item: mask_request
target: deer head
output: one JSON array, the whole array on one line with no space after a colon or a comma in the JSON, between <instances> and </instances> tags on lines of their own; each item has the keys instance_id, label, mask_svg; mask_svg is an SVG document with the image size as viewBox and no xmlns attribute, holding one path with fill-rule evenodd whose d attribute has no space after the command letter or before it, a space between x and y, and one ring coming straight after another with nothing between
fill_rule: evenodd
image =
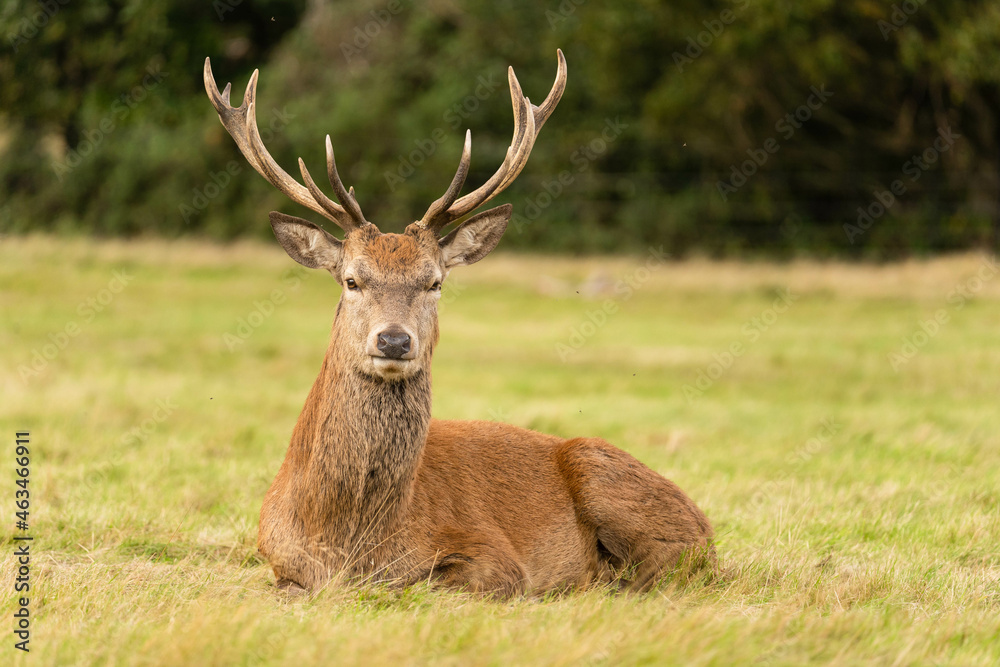
<instances>
[{"instance_id":1,"label":"deer head","mask_svg":"<svg viewBox=\"0 0 1000 667\"><path fill-rule=\"evenodd\" d=\"M541 106L534 106L523 93L512 68L507 69L515 121L513 139L499 170L479 188L459 198L471 161L471 131L467 131L458 169L445 194L431 204L421 219L408 225L402 234L385 234L365 218L351 188L345 188L337 169L330 135L326 137L327 174L338 203L326 196L315 183L301 158L298 162L304 186L283 170L264 147L257 127L255 102L258 70L252 74L240 108L230 106L230 83L220 94L207 58L204 69L204 80L207 92L224 125L251 166L289 198L332 221L346 233L342 240L310 221L277 212L270 212L270 221L276 237L289 256L306 267L328 270L343 288L334 326L334 336L339 338L340 361L362 373L391 381L411 377L429 368L431 355L438 338L437 306L442 284L453 267L478 262L495 248L507 226L513 208L508 203L470 217L445 235L444 228L469 214L504 190L524 168L538 133L558 103L566 86L566 60L559 50L556 81Z\"/></svg>"}]
</instances>

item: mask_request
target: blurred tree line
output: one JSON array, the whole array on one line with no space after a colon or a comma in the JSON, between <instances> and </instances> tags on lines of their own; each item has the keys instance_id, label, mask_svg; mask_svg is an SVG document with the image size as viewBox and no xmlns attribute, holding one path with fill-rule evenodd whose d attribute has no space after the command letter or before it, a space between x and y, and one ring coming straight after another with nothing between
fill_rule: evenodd
<instances>
[{"instance_id":1,"label":"blurred tree line","mask_svg":"<svg viewBox=\"0 0 1000 667\"><path fill-rule=\"evenodd\" d=\"M220 87L232 80L236 105L253 69L259 66L258 119L266 145L287 171L298 177L297 156L322 174L324 134L331 133L344 182L355 186L365 214L387 231L400 231L445 190L457 166L465 128L473 129L473 162L466 189L479 186L501 164L513 129L505 67L514 65L525 93L538 104L552 85L559 46L569 60L568 92L538 139L526 171L497 201L511 201L516 213L503 247L578 252L633 250L654 244L679 255L688 252L889 256L974 247L997 247L1000 214L1000 4L994 1L758 0L542 0L460 0L332 2L316 0L101 0L7 0L0 13L0 231L60 230L116 235L197 233L218 238L270 234L265 212L274 209L316 218L283 198L249 168L220 124L202 89L202 60L209 55Z\"/></svg>"}]
</instances>

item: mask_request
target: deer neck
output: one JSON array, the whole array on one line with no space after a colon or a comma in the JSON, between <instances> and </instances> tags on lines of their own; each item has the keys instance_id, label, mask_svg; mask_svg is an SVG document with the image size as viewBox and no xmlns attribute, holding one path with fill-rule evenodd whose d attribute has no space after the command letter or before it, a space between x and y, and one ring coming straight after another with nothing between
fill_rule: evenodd
<instances>
[{"instance_id":1,"label":"deer neck","mask_svg":"<svg viewBox=\"0 0 1000 667\"><path fill-rule=\"evenodd\" d=\"M304 504L300 515L310 532L329 546L353 554L368 554L391 542L400 532L410 505L414 481L429 428L431 412L431 382L429 368L408 379L391 382L364 374L345 363L341 354L344 345L335 322L330 344L323 365L296 426L290 450L304 474L299 476Z\"/></svg>"}]
</instances>

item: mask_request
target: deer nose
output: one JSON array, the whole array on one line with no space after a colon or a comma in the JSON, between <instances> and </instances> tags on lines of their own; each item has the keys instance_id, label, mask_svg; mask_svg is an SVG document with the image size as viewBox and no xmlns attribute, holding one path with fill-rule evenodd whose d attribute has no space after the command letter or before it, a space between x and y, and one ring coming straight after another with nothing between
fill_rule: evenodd
<instances>
[{"instance_id":1,"label":"deer nose","mask_svg":"<svg viewBox=\"0 0 1000 667\"><path fill-rule=\"evenodd\" d=\"M411 350L411 339L409 335L400 329L395 328L391 328L379 333L377 340L377 349L386 357L392 359L400 359Z\"/></svg>"}]
</instances>

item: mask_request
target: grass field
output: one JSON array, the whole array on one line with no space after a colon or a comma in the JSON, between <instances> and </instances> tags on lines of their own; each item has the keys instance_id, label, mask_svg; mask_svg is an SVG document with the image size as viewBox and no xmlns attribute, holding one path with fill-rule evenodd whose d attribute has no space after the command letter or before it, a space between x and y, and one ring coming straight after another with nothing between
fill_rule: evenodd
<instances>
[{"instance_id":1,"label":"grass field","mask_svg":"<svg viewBox=\"0 0 1000 667\"><path fill-rule=\"evenodd\" d=\"M0 426L5 444L4 518L2 663L30 665L253 665L257 664L632 665L995 665L1000 656L1000 275L987 257L971 255L883 266L809 263L659 262L644 258L571 260L497 255L451 275L441 309L442 336L434 367L436 417L496 419L565 436L598 435L626 449L685 489L711 517L718 534L721 574L682 582L668 580L649 596L611 595L603 590L499 604L430 589L330 589L303 599L276 593L270 569L255 555L257 513L325 350L338 289L330 277L298 268L276 245L126 242L31 238L0 240ZM15 574L14 433L31 431L31 654L14 650Z\"/></svg>"}]
</instances>

